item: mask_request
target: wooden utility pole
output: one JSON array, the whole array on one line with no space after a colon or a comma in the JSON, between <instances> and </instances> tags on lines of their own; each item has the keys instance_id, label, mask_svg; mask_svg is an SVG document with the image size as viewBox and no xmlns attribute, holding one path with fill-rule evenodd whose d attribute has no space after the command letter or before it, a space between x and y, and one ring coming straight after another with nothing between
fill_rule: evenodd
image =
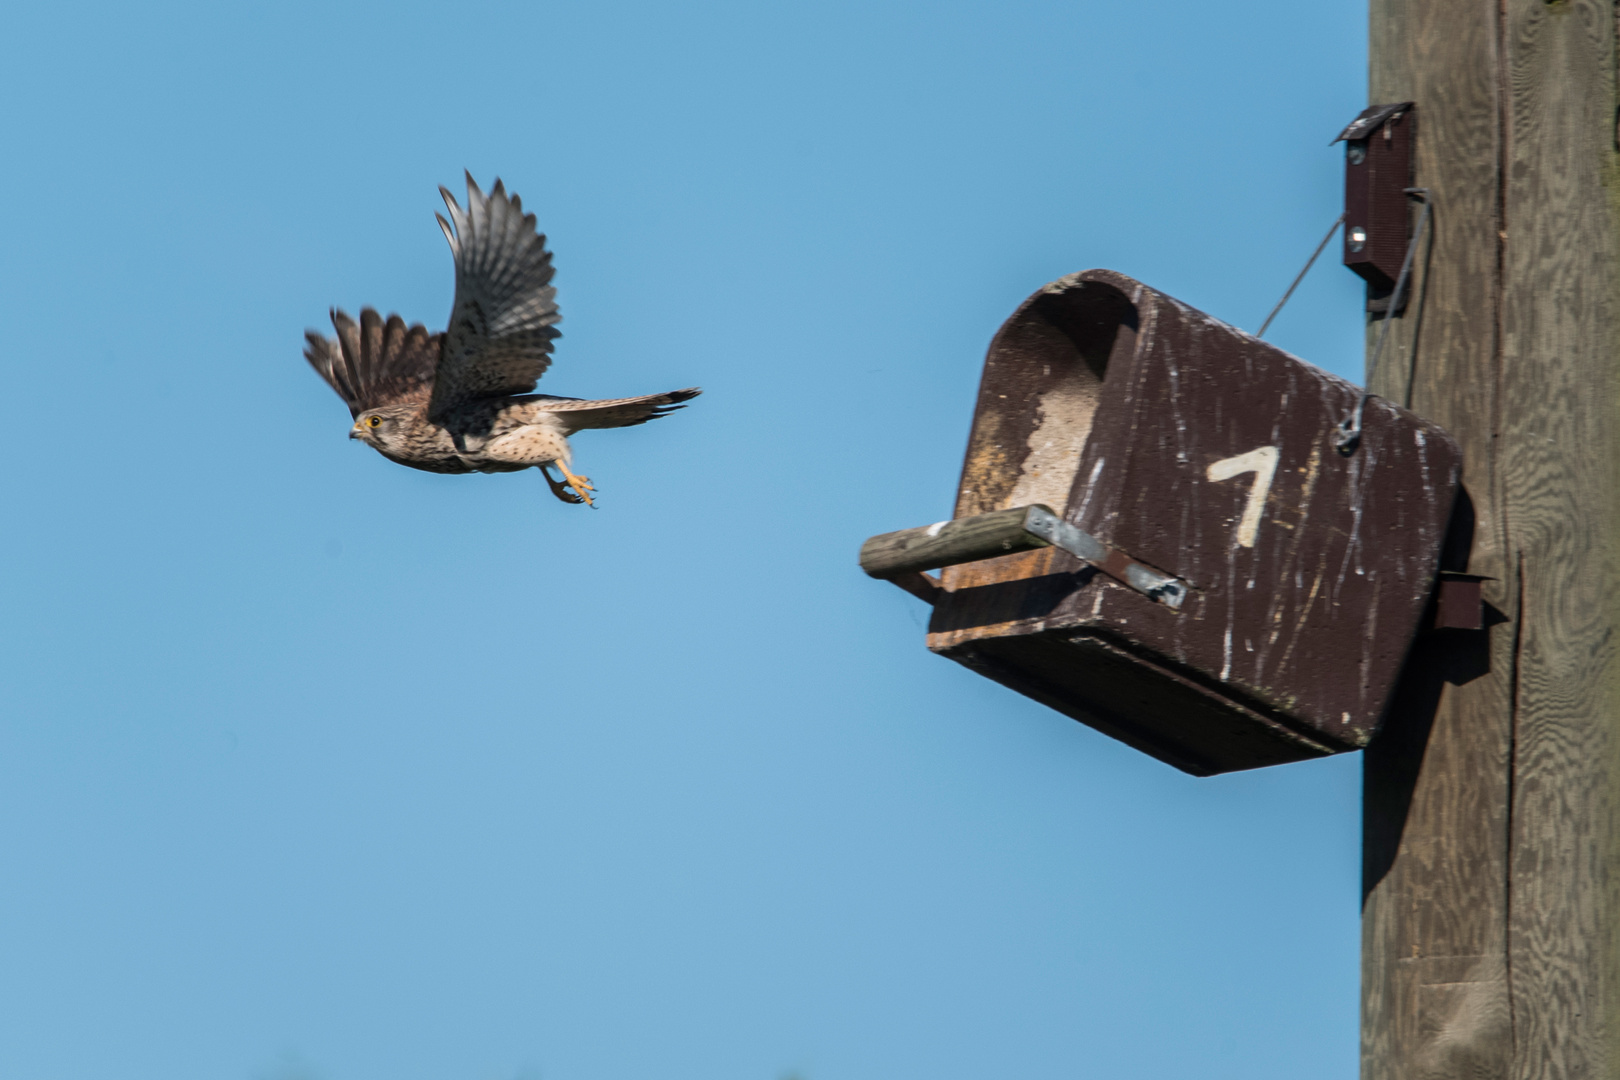
<instances>
[{"instance_id":1,"label":"wooden utility pole","mask_svg":"<svg viewBox=\"0 0 1620 1080\"><path fill-rule=\"evenodd\" d=\"M1371 0L1371 102L1417 102L1415 183L1433 193L1432 241L1419 248L1411 304L1393 328L1370 388L1445 426L1460 441L1473 516L1470 572L1488 575L1489 630L1433 635L1419 645L1385 731L1366 754L1363 951L1363 1080L1620 1077L1620 464L1620 156L1616 150L1616 6L1610 0Z\"/></svg>"}]
</instances>

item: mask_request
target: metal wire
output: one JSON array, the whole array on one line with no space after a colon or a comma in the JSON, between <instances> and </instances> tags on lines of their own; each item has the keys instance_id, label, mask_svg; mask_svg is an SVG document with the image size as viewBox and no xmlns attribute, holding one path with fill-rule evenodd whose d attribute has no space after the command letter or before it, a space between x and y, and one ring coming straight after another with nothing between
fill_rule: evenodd
<instances>
[{"instance_id":1,"label":"metal wire","mask_svg":"<svg viewBox=\"0 0 1620 1080\"><path fill-rule=\"evenodd\" d=\"M1416 250L1424 229L1429 219L1432 205L1428 188L1406 188L1404 193L1422 200L1423 209L1404 258L1395 287L1389 298L1373 353L1367 365L1368 378L1375 372L1387 336L1390 322L1398 308L1407 283ZM1364 387L1354 410L1335 428L1333 440L1336 450L1346 457L1355 451L1361 438L1364 409L1371 392Z\"/></svg>"},{"instance_id":2,"label":"metal wire","mask_svg":"<svg viewBox=\"0 0 1620 1080\"><path fill-rule=\"evenodd\" d=\"M1334 222L1304 266L1272 310L1256 333L1256 338L1263 338L1266 331L1296 290L1345 219L1345 215L1341 214Z\"/></svg>"}]
</instances>

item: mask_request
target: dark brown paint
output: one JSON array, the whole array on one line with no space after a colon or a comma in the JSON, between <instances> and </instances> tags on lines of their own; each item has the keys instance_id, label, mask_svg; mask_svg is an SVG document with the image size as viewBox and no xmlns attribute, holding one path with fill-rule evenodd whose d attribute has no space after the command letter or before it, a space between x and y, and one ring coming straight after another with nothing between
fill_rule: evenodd
<instances>
[{"instance_id":1,"label":"dark brown paint","mask_svg":"<svg viewBox=\"0 0 1620 1080\"><path fill-rule=\"evenodd\" d=\"M1152 602L1054 547L944 569L928 637L930 648L1191 773L1206 775L1360 748L1373 736L1429 602L1459 475L1459 451L1443 430L1379 398L1368 401L1361 447L1347 458L1332 451L1331 431L1356 403L1359 388L1122 275L1098 269L1062 279L1038 291L1000 328L987 357L956 508L957 518L1042 501L1106 543L1192 583L1193 591L1179 611ZM1249 547L1241 545L1240 528L1257 472L1210 480L1212 464L1275 447L1275 470Z\"/></svg>"}]
</instances>

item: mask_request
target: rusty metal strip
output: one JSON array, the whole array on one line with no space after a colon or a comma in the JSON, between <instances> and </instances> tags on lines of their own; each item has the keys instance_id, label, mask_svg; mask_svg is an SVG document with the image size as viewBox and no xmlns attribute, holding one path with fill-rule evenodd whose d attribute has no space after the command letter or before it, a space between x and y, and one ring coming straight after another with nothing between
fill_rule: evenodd
<instances>
[{"instance_id":1,"label":"rusty metal strip","mask_svg":"<svg viewBox=\"0 0 1620 1080\"><path fill-rule=\"evenodd\" d=\"M1025 520L1026 531L1094 566L1103 573L1153 600L1173 609L1179 609L1188 594L1187 582L1138 561L1070 524L1043 506L1030 507Z\"/></svg>"}]
</instances>

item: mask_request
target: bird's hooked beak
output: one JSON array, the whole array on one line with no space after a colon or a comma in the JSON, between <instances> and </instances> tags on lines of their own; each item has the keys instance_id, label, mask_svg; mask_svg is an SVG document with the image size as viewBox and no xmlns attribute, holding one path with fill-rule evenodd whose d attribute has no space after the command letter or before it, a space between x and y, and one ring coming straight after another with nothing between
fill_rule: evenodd
<instances>
[{"instance_id":1,"label":"bird's hooked beak","mask_svg":"<svg viewBox=\"0 0 1620 1080\"><path fill-rule=\"evenodd\" d=\"M357 423L352 426L348 437L352 440L361 438L361 427L359 423Z\"/></svg>"}]
</instances>

